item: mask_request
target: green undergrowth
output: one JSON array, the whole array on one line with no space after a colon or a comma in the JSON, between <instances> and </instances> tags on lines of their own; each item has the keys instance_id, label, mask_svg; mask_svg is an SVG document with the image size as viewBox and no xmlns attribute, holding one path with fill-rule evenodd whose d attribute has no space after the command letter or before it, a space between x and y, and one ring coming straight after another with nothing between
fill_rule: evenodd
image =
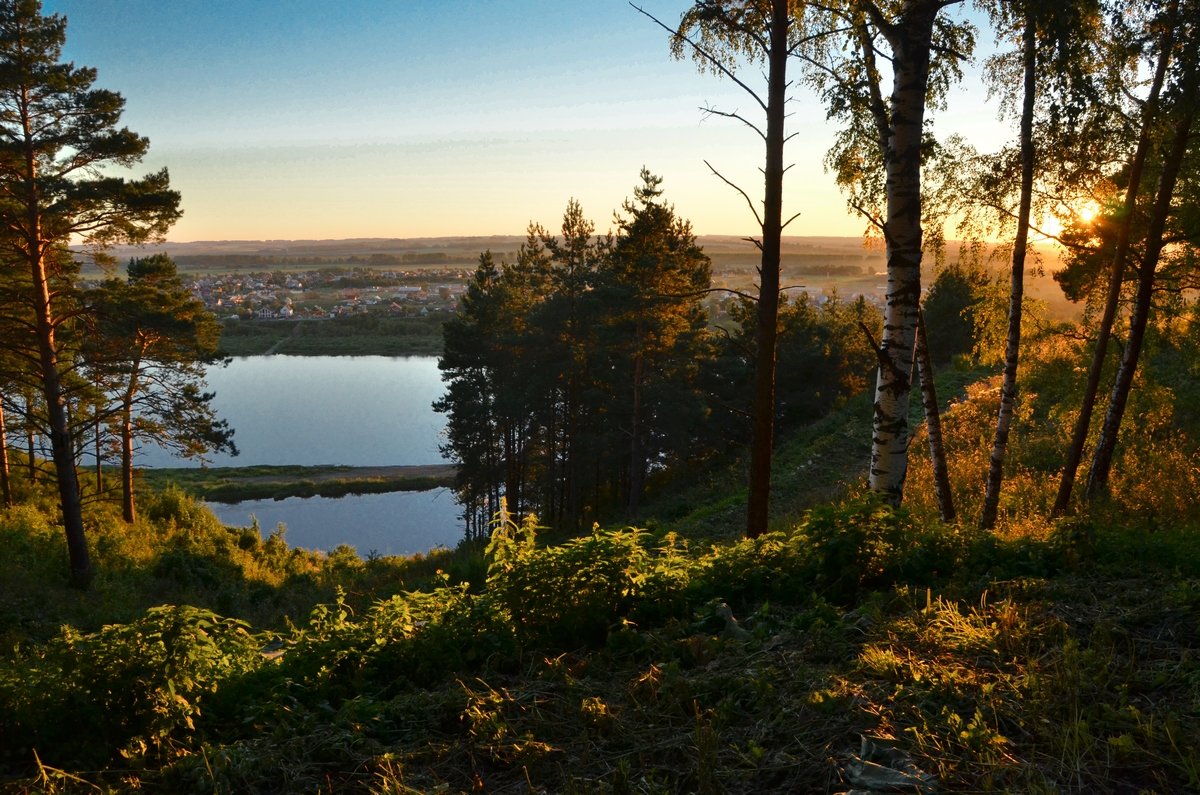
<instances>
[{"instance_id":1,"label":"green undergrowth","mask_svg":"<svg viewBox=\"0 0 1200 795\"><path fill-rule=\"evenodd\" d=\"M441 574L371 599L340 590L298 620L267 630L242 614L174 602L92 630L65 628L43 642L18 643L0 666L0 755L14 791L293 792L823 792L848 790L863 737L892 748L948 791L1091 792L1182 792L1200 787L1200 662L1200 555L1191 526L1147 534L1075 520L1049 527L1040 539L1006 539L929 522L865 499L815 508L790 527L756 539L695 545L674 534L599 530L555 546L541 543L532 520L497 529L475 578Z\"/></svg>"},{"instance_id":2,"label":"green undergrowth","mask_svg":"<svg viewBox=\"0 0 1200 795\"><path fill-rule=\"evenodd\" d=\"M315 604L331 600L339 587L354 604L431 582L440 569L457 581L482 580L481 548L476 544L409 557L380 556L363 559L349 547L340 547L327 554L289 547L282 526L267 532L257 526L225 528L203 504L176 488L143 495L136 524L124 524L117 506L101 503L89 506L86 525L96 577L86 594L66 585L66 553L56 505L48 488L27 493L22 503L0 515L0 651L50 638L62 624L90 632L105 624L132 620L150 607L165 603L189 604L245 619L261 628L283 628L289 620L306 615Z\"/></svg>"},{"instance_id":3,"label":"green undergrowth","mask_svg":"<svg viewBox=\"0 0 1200 795\"><path fill-rule=\"evenodd\" d=\"M809 509L856 494L865 486L864 467L870 452L873 394L865 391L846 400L826 416L802 427L782 431L773 458L770 519L772 529L785 529L795 523ZM723 460L680 477L655 494L643 512L642 520L649 528L668 528L688 537L731 540L744 529L746 506L746 462L740 459L731 463ZM990 373L965 361L938 371L936 378L939 403L943 411L967 394L968 387ZM910 402L909 427L919 427L923 421L921 404L915 393Z\"/></svg>"}]
</instances>

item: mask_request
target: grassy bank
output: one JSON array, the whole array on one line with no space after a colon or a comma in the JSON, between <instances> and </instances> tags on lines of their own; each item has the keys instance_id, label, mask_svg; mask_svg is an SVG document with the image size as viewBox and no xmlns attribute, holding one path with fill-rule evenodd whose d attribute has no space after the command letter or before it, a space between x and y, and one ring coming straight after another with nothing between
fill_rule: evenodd
<instances>
[{"instance_id":1,"label":"grassy bank","mask_svg":"<svg viewBox=\"0 0 1200 795\"><path fill-rule=\"evenodd\" d=\"M392 356L415 355L440 355L442 346L441 327L446 317L408 318L374 314L318 320L299 319L287 320L248 320L228 321L224 322L220 346L225 356L245 356L271 354L302 355L377 355Z\"/></svg>"},{"instance_id":2,"label":"grassy bank","mask_svg":"<svg viewBox=\"0 0 1200 795\"><path fill-rule=\"evenodd\" d=\"M97 594L129 600L133 583L154 582L183 607L153 607L101 628L95 618L44 643L23 644L0 662L0 756L11 791L290 792L833 792L863 785L864 775L911 775L948 791L1091 792L1184 792L1200 787L1200 660L1200 549L1194 527L1143 538L1120 528L1074 525L1048 530L1045 539L1010 539L927 524L865 500L818 510L786 532L692 550L680 537L603 531L557 546L540 546L529 528L511 527L494 542L485 563L477 548L434 560L365 561L340 553L324 558L207 525L178 497L153 518L168 537L137 545L114 528ZM253 606L298 611L324 592L330 601L273 633L227 615L244 616L237 583L256 583ZM29 546L50 538L34 527L18 537L11 512L4 518L7 548L29 566L46 567ZM43 613L71 604L42 581L31 594ZM142 552L119 570L113 544ZM4 615L11 627L15 603L5 600ZM453 563L447 578L429 575Z\"/></svg>"},{"instance_id":3,"label":"grassy bank","mask_svg":"<svg viewBox=\"0 0 1200 795\"><path fill-rule=\"evenodd\" d=\"M159 490L174 486L192 495L209 501L230 503L251 500L320 496L327 497L407 491L421 491L454 485L454 465L374 467L326 466L260 466L247 467L167 468L139 470L140 476L151 489Z\"/></svg>"}]
</instances>

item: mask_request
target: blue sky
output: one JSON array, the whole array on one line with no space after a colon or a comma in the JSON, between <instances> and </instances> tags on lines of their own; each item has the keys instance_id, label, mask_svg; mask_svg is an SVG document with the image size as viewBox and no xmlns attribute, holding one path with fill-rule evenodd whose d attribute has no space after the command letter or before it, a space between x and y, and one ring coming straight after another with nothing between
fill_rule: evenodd
<instances>
[{"instance_id":1,"label":"blue sky","mask_svg":"<svg viewBox=\"0 0 1200 795\"><path fill-rule=\"evenodd\" d=\"M702 234L753 234L755 224L741 198L709 173L705 158L754 196L761 194L761 144L751 132L728 120L703 118L703 104L750 112L753 103L730 83L698 72L691 62L671 59L665 33L622 0L579 2L442 0L44 0L45 11L68 16L66 58L98 70L98 85L119 91L127 100L125 123L152 141L145 168L170 167L173 185L183 193L185 215L169 236L172 240L275 239L521 234L531 219L556 228L568 198L577 197L601 230L608 229L612 212L631 192L642 164L664 176L667 195ZM820 165L832 134L816 101L798 94L789 160L796 163L785 189L788 213L803 213L789 233L857 235L863 230ZM962 126L992 132L998 125L978 100L982 89L965 87L958 118ZM643 7L668 23L676 21L686 2L646 0Z\"/></svg>"}]
</instances>

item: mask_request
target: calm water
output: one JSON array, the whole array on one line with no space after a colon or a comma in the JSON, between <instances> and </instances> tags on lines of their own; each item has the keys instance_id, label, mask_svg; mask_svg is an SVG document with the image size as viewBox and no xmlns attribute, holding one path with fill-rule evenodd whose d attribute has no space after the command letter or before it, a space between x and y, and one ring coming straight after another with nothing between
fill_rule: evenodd
<instances>
[{"instance_id":1,"label":"calm water","mask_svg":"<svg viewBox=\"0 0 1200 795\"><path fill-rule=\"evenodd\" d=\"M233 427L240 456L211 455L211 466L246 466L262 464L381 466L444 463L437 446L446 420L430 406L444 392L435 357L307 357L273 356L236 358L225 368L210 368L207 379L217 413ZM224 523L245 526L256 516L264 536L282 522L287 526L286 539L291 546L328 550L344 543L355 547L360 554L410 554L438 546L455 546L463 535L459 509L449 489L353 496L335 499L316 497L210 505ZM138 455L138 466L199 466L199 462L175 458L161 449L145 447Z\"/></svg>"},{"instance_id":2,"label":"calm water","mask_svg":"<svg viewBox=\"0 0 1200 795\"><path fill-rule=\"evenodd\" d=\"M251 516L257 519L264 539L281 521L287 527L285 539L291 546L328 551L343 543L354 546L359 554L406 555L425 551L437 546L454 547L462 538L460 510L450 490L442 488L423 492L401 492L344 497L336 499L318 497L252 501L233 504L209 504L214 512L227 525L245 526L251 524Z\"/></svg>"},{"instance_id":3,"label":"calm water","mask_svg":"<svg viewBox=\"0 0 1200 795\"><path fill-rule=\"evenodd\" d=\"M432 410L431 403L444 393L436 357L314 357L272 356L235 358L228 366L210 368L207 375L208 388L215 393L213 408L235 429L234 440L241 454L235 458L224 453L210 456L212 466L242 466L269 464L380 466L443 463L437 444L446 420ZM198 466L200 462L177 459L159 448L145 447L137 458L140 466Z\"/></svg>"}]
</instances>

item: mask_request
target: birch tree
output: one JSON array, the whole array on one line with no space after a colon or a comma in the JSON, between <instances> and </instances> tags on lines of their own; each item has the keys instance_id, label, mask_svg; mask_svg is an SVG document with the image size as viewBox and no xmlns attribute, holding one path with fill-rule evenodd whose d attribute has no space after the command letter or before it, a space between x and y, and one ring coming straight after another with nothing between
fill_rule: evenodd
<instances>
[{"instance_id":1,"label":"birch tree","mask_svg":"<svg viewBox=\"0 0 1200 795\"><path fill-rule=\"evenodd\" d=\"M1156 194L1141 247L1141 256L1136 266L1137 286L1129 321L1129 330L1090 467L1086 494L1092 498L1106 487L1121 424L1139 361L1149 322L1159 263L1167 242L1166 233L1175 209L1176 186L1190 147L1195 147L1194 132L1200 93L1200 71L1197 64L1197 49L1200 45L1197 21L1200 11L1195 2L1183 2L1178 17L1165 19L1164 23L1176 31L1177 45L1174 74L1167 90L1164 116L1169 121L1160 145Z\"/></svg>"},{"instance_id":2,"label":"birch tree","mask_svg":"<svg viewBox=\"0 0 1200 795\"><path fill-rule=\"evenodd\" d=\"M953 22L942 12L960 0L906 0L888 5L865 0L849 0L807 10L805 29L839 31L838 38L814 38L802 52L810 84L825 98L829 115L843 124L826 162L848 194L849 205L862 214L883 239L887 260L887 283L883 333L878 350L869 487L895 505L902 501L909 441L908 414L913 356L918 324L925 219L933 215L923 201L922 167L926 154L935 148L926 128L926 108L940 106L950 85L961 76L959 65L973 50L974 34L970 26ZM891 89L886 93L885 84L890 75Z\"/></svg>"},{"instance_id":3,"label":"birch tree","mask_svg":"<svg viewBox=\"0 0 1200 795\"><path fill-rule=\"evenodd\" d=\"M1091 418L1099 388L1113 326L1119 306L1121 289L1131 245L1138 201L1142 188L1143 177L1158 122L1160 99L1174 52L1176 39L1175 21L1178 17L1179 0L1171 0L1163 13L1151 21L1149 39L1156 48L1155 67L1146 98L1140 104L1140 128L1135 149L1130 157L1126 177L1126 189L1121 207L1117 234L1108 275L1108 286L1080 408L1073 430L1053 510L1053 515L1060 515L1068 509L1078 468L1089 433Z\"/></svg>"},{"instance_id":4,"label":"birch tree","mask_svg":"<svg viewBox=\"0 0 1200 795\"><path fill-rule=\"evenodd\" d=\"M1082 102L1098 102L1095 92L1089 91L1095 60L1091 52L1099 34L1099 8L1095 0L1054 3L1000 2L992 7L992 17L1002 37L1019 35L1019 49L1007 60L1020 62L1019 183L1011 263L1009 308L1000 403L994 433L980 521L981 528L989 530L996 525L1005 458L1017 397L1024 295L1024 277L1034 195L1035 170L1040 168L1034 119L1039 105L1039 94L1048 99L1042 113L1050 133L1040 138L1063 137L1062 126L1072 130L1077 124L1075 109ZM998 56L991 61L992 86L1008 104L1015 104L1016 92L1010 88L1017 69L1004 69L1005 56ZM998 201L1003 217L1011 212Z\"/></svg>"}]
</instances>

